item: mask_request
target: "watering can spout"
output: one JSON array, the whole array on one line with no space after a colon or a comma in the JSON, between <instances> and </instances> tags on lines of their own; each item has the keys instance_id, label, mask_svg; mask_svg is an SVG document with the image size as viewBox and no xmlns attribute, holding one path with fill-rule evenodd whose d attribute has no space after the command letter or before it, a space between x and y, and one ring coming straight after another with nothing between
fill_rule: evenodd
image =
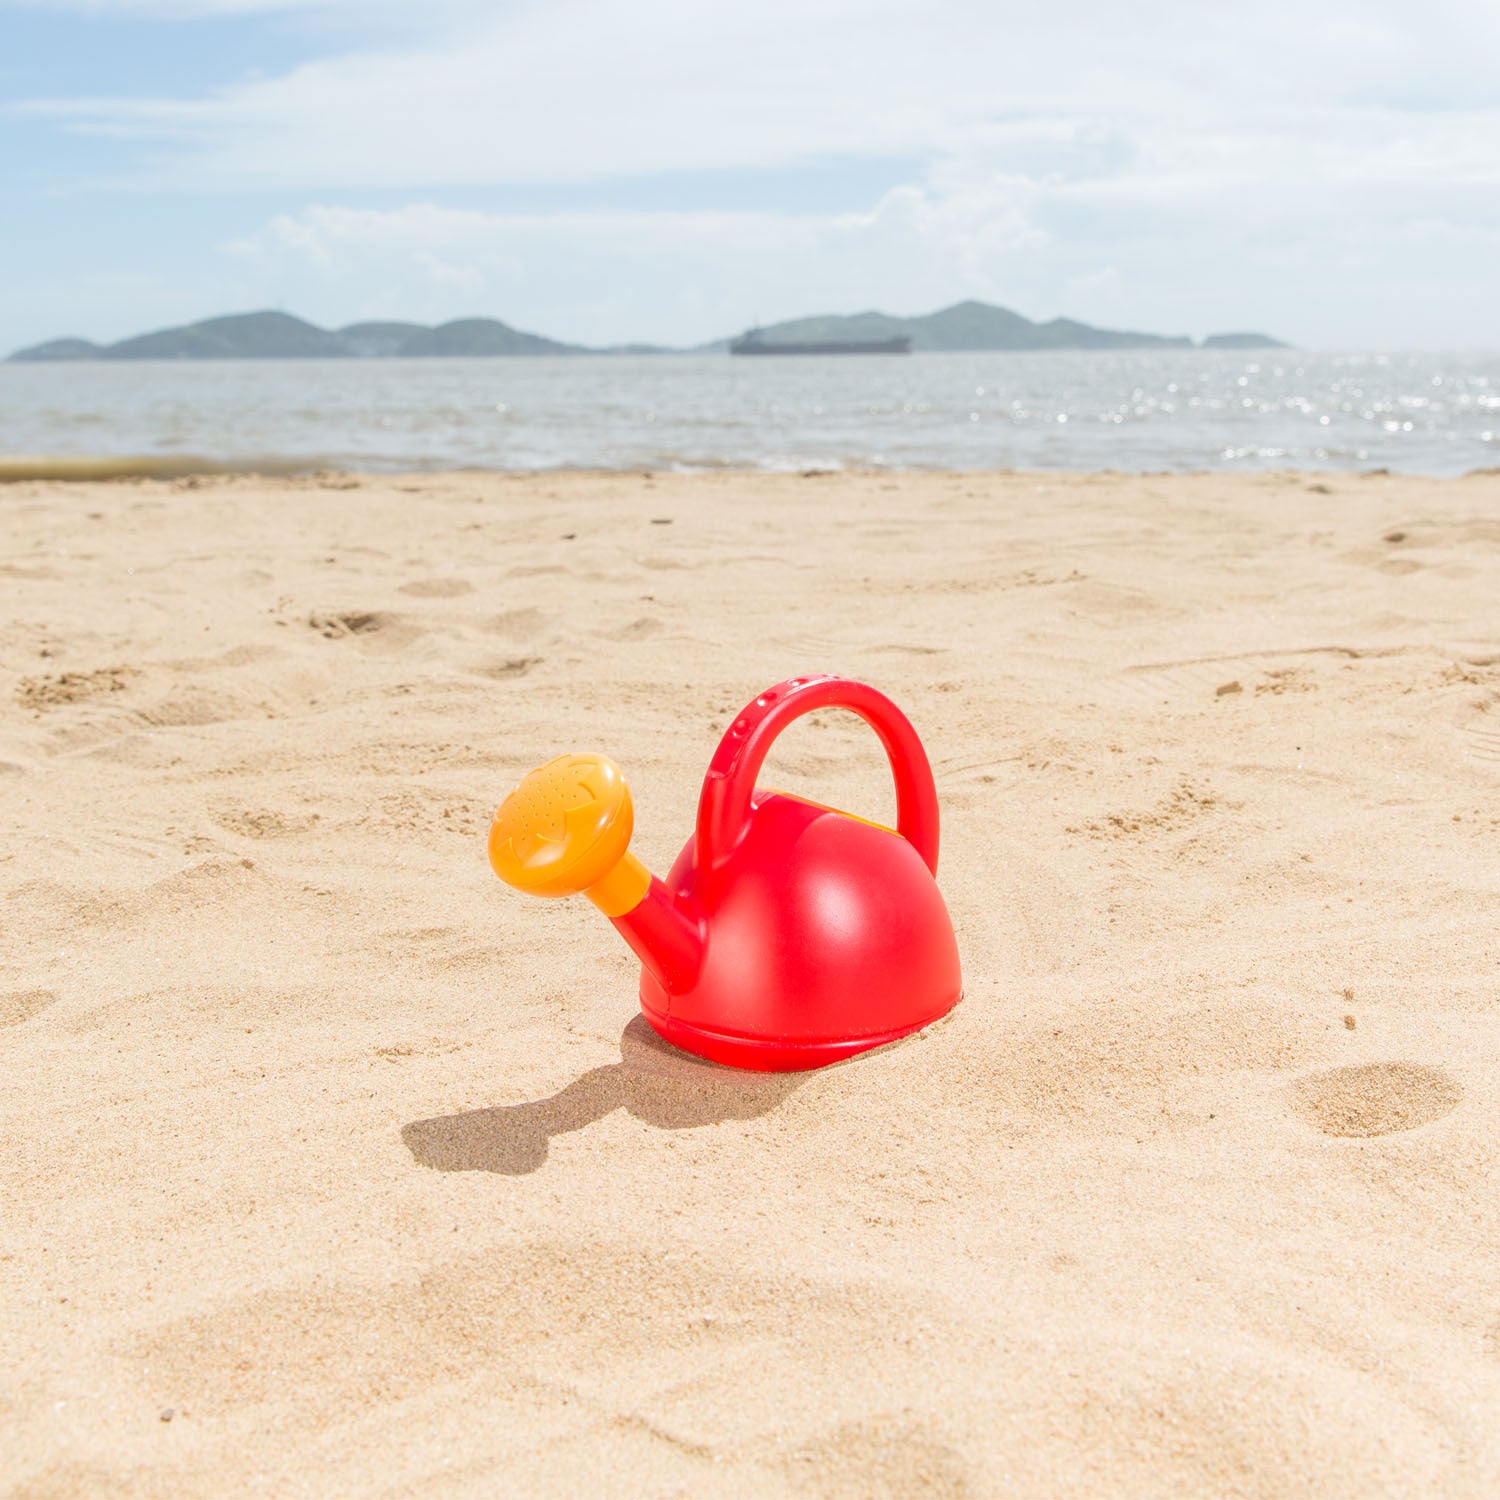
<instances>
[{"instance_id":1,"label":"watering can spout","mask_svg":"<svg viewBox=\"0 0 1500 1500\"><path fill-rule=\"evenodd\" d=\"M704 936L701 922L686 902L659 879L652 875L645 897L628 912L611 917L611 922L665 991L676 992L691 988L702 965L704 949Z\"/></svg>"},{"instance_id":2,"label":"watering can spout","mask_svg":"<svg viewBox=\"0 0 1500 1500\"><path fill-rule=\"evenodd\" d=\"M606 757L588 753L560 756L527 775L499 808L489 833L488 850L491 867L504 882L531 894L555 897L582 892L607 916L645 966L666 989L691 987L701 965L704 943L702 924L689 903L652 874L628 848L633 829L633 803L620 767Z\"/></svg>"}]
</instances>

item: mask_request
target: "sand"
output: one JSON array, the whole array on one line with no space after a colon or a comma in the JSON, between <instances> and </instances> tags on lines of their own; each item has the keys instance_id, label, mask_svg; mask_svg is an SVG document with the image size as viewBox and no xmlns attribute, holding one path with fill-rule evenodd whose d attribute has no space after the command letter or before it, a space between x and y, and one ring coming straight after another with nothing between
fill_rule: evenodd
<instances>
[{"instance_id":1,"label":"sand","mask_svg":"<svg viewBox=\"0 0 1500 1500\"><path fill-rule=\"evenodd\" d=\"M1500 1477L1500 477L458 476L7 485L0 494L0 1495L831 1496L1495 1495ZM526 769L567 748L603 749L633 781L639 855L662 872L690 830L703 766L736 709L775 680L822 669L868 679L900 702L925 738L943 801L942 883L962 946L967 998L928 1033L819 1073L765 1077L711 1068L658 1044L636 1015L634 961L587 901L529 901L492 878L482 848L491 810ZM772 752L769 780L886 820L894 800L874 736L846 714L799 721Z\"/></svg>"}]
</instances>

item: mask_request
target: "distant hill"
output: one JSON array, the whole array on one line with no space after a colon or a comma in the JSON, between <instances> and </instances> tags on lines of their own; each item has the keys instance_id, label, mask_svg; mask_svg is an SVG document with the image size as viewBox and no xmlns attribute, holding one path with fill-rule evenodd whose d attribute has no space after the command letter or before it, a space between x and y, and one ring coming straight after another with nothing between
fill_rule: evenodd
<instances>
[{"instance_id":1,"label":"distant hill","mask_svg":"<svg viewBox=\"0 0 1500 1500\"><path fill-rule=\"evenodd\" d=\"M656 345L632 344L601 351L559 342L486 318L459 319L436 327L397 321L359 323L329 331L282 312L264 311L221 317L101 345L79 338L65 338L23 349L10 356L13 361L355 358L467 356L537 356L591 353L678 353ZM1103 350L1194 347L1192 339L1102 329L1061 317L1038 324L1009 309L970 300L920 317L900 318L876 311L850 315L823 315L782 322L761 330L761 342L875 341L906 335L917 351ZM1263 334L1240 332L1209 336L1200 347L1224 349L1271 349L1285 346ZM723 352L727 339L701 346L699 352Z\"/></svg>"},{"instance_id":2,"label":"distant hill","mask_svg":"<svg viewBox=\"0 0 1500 1500\"><path fill-rule=\"evenodd\" d=\"M9 357L14 360L29 360L39 362L95 359L100 357L100 346L82 338L63 338L20 351Z\"/></svg>"},{"instance_id":3,"label":"distant hill","mask_svg":"<svg viewBox=\"0 0 1500 1500\"><path fill-rule=\"evenodd\" d=\"M581 348L517 330L497 320L477 318L451 322L435 328L404 322L368 322L330 331L281 312L267 311L222 317L139 336L103 346L80 339L61 339L18 351L9 358L16 361L106 360L267 359L449 356L458 355L558 355L584 352Z\"/></svg>"},{"instance_id":4,"label":"distant hill","mask_svg":"<svg viewBox=\"0 0 1500 1500\"><path fill-rule=\"evenodd\" d=\"M395 353L403 357L428 356L514 356L560 355L587 352L580 347L551 340L544 337L519 331L497 320L475 318L450 322L431 329L418 329Z\"/></svg>"},{"instance_id":5,"label":"distant hill","mask_svg":"<svg viewBox=\"0 0 1500 1500\"><path fill-rule=\"evenodd\" d=\"M1192 338L1102 329L1062 317L1038 324L1009 309L969 300L921 317L901 318L874 311L857 314L809 317L775 324L761 330L761 343L830 341L871 342L901 336L909 337L916 351L1097 350L1195 347ZM1264 348L1285 347L1266 335L1241 333L1212 336L1204 341L1204 348Z\"/></svg>"}]
</instances>

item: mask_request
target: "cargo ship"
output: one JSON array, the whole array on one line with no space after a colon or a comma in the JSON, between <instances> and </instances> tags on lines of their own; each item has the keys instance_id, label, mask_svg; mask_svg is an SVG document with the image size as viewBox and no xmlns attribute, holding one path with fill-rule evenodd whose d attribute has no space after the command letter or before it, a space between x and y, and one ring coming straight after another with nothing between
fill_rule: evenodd
<instances>
[{"instance_id":1,"label":"cargo ship","mask_svg":"<svg viewBox=\"0 0 1500 1500\"><path fill-rule=\"evenodd\" d=\"M756 328L731 341L728 351L733 355L834 355L857 354L909 354L913 341L908 335L875 340L785 341L765 339L763 330Z\"/></svg>"}]
</instances>

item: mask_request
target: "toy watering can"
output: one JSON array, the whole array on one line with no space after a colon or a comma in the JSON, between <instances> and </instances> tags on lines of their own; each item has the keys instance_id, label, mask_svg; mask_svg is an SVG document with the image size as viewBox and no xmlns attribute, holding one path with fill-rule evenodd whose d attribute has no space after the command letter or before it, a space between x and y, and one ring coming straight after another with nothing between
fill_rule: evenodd
<instances>
[{"instance_id":1,"label":"toy watering can","mask_svg":"<svg viewBox=\"0 0 1500 1500\"><path fill-rule=\"evenodd\" d=\"M863 683L827 675L791 679L763 692L733 721L713 755L700 796L696 830L663 882L628 851L634 816L629 790L617 765L600 755L564 755L530 773L500 806L489 834L489 859L499 878L524 891L549 897L584 892L610 920L642 962L640 998L646 1020L670 1044L720 1063L766 1071L812 1069L897 1039L945 1015L961 997L961 972L953 928L936 881L940 820L932 770L912 725L888 698ZM787 793L759 789L755 782L773 738L798 716L827 707L852 710L875 730L892 765L897 797L896 831Z\"/></svg>"}]
</instances>

